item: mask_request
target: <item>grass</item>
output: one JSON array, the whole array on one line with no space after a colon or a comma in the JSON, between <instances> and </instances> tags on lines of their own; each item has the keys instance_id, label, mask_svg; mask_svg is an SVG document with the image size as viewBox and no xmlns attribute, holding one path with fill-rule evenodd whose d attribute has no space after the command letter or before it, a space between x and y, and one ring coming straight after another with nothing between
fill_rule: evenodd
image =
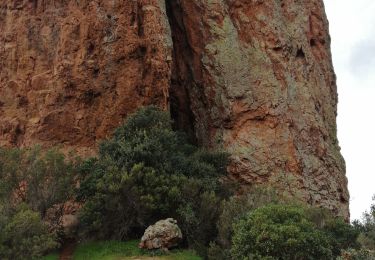
<instances>
[{"instance_id":1,"label":"grass","mask_svg":"<svg viewBox=\"0 0 375 260\"><path fill-rule=\"evenodd\" d=\"M51 254L50 254L46 256L43 257L42 260L58 260L59 258L59 254L57 253L53 253Z\"/></svg>"},{"instance_id":2,"label":"grass","mask_svg":"<svg viewBox=\"0 0 375 260\"><path fill-rule=\"evenodd\" d=\"M91 242L78 245L75 251L73 256L73 260L201 260L202 258L196 255L193 251L187 250L172 250L168 253L164 253L160 251L154 251L152 252L144 250L138 248L138 241L129 241L125 242L115 241L104 241L102 242ZM58 254L52 254L42 259L45 260L53 260L58 259Z\"/></svg>"}]
</instances>

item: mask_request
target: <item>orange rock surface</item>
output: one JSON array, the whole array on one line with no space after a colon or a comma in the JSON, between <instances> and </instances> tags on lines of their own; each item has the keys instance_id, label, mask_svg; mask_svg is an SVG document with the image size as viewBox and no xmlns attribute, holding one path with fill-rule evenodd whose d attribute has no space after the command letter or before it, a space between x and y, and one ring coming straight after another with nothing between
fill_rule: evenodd
<instances>
[{"instance_id":1,"label":"orange rock surface","mask_svg":"<svg viewBox=\"0 0 375 260\"><path fill-rule=\"evenodd\" d=\"M337 99L336 80L331 59L328 25L322 0L301 1L229 0L130 0L126 1L74 0L2 0L0 6L0 146L27 146L38 143L48 146L60 144L65 149L75 148L82 154L93 154L98 141L106 137L132 112L142 105L154 104L166 109L170 106L171 114L177 126L195 137L198 142L208 147L226 148L232 155L229 170L231 176L244 184L273 182L313 205L319 205L330 209L337 214L348 217L349 196L345 174L345 163L340 153L336 132Z\"/></svg>"},{"instance_id":2,"label":"orange rock surface","mask_svg":"<svg viewBox=\"0 0 375 260\"><path fill-rule=\"evenodd\" d=\"M122 122L126 115L143 105L154 104L166 108L168 101L168 90L170 74L172 41L170 41L168 20L164 8L155 1L16 1L10 0L0 2L0 55L1 59L0 84L0 144L28 146L37 143L77 148L82 151L88 151Z\"/></svg>"}]
</instances>

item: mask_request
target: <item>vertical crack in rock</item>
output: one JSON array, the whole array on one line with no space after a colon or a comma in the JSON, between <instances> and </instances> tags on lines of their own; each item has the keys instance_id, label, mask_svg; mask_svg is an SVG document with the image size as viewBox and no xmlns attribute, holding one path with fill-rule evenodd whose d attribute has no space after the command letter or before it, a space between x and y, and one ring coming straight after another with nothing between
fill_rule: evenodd
<instances>
[{"instance_id":1,"label":"vertical crack in rock","mask_svg":"<svg viewBox=\"0 0 375 260\"><path fill-rule=\"evenodd\" d=\"M166 0L167 15L170 23L173 44L171 85L170 86L170 109L172 118L175 124L174 127L181 130L185 131L189 137L195 140L194 120L194 115L191 109L190 93L190 89L193 85L193 77L191 69L192 51L188 41L184 23L183 22L183 16L181 7L178 1Z\"/></svg>"}]
</instances>

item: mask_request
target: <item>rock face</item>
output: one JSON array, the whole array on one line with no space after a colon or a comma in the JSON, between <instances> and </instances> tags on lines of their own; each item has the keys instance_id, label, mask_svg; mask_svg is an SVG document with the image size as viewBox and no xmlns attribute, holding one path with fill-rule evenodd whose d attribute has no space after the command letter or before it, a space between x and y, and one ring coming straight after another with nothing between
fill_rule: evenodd
<instances>
[{"instance_id":1,"label":"rock face","mask_svg":"<svg viewBox=\"0 0 375 260\"><path fill-rule=\"evenodd\" d=\"M143 105L154 104L167 109L172 45L169 27L164 5L161 1L101 1L49 0L45 1L29 0L2 0L0 4L0 140L0 145L30 145L35 143L54 144L77 148L82 151L91 150L99 140L104 138L121 123L126 115Z\"/></svg>"},{"instance_id":2,"label":"rock face","mask_svg":"<svg viewBox=\"0 0 375 260\"><path fill-rule=\"evenodd\" d=\"M156 249L168 249L177 246L182 239L182 234L180 229L177 224L177 221L171 218L165 220L161 220L157 222L153 225L148 227L145 232L143 236L139 245L140 248L149 249L149 250Z\"/></svg>"},{"instance_id":3,"label":"rock face","mask_svg":"<svg viewBox=\"0 0 375 260\"><path fill-rule=\"evenodd\" d=\"M3 0L0 5L0 145L25 146L37 143L48 145L62 144L64 148L76 148L82 153L95 151L97 141L109 135L131 112L143 105L154 104L170 110L178 128L186 130L200 143L208 147L223 147L232 154L229 170L231 176L244 184L274 182L311 204L324 206L339 215L348 217L348 195L344 161L340 153L336 133L337 98L336 81L331 59L328 25L322 0L297 1L287 0L132 0L127 1L71 0Z\"/></svg>"}]
</instances>

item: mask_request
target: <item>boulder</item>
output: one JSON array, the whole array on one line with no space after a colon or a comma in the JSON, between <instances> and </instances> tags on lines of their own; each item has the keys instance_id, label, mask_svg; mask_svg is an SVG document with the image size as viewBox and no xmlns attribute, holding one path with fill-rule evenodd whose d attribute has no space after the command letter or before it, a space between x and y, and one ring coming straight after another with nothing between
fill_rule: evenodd
<instances>
[{"instance_id":1,"label":"boulder","mask_svg":"<svg viewBox=\"0 0 375 260\"><path fill-rule=\"evenodd\" d=\"M163 250L171 248L177 246L182 239L182 233L180 229L177 224L177 221L171 218L166 219L158 221L153 225L149 226L145 231L144 235L142 236L141 241L139 245L140 248L152 250L150 249L163 249Z\"/></svg>"}]
</instances>

